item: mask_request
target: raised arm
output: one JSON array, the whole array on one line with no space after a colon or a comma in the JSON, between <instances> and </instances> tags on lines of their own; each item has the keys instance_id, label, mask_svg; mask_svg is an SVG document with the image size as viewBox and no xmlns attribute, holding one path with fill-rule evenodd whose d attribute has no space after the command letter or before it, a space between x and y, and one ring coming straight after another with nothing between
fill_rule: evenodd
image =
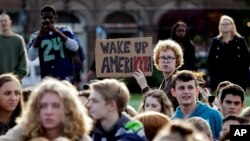
<instances>
[{"instance_id":1,"label":"raised arm","mask_svg":"<svg viewBox=\"0 0 250 141\"><path fill-rule=\"evenodd\" d=\"M150 88L147 83L147 81L144 74L143 73L140 69L137 69L137 71L135 71L133 75L140 87L142 91L142 93L143 93L147 92Z\"/></svg>"}]
</instances>

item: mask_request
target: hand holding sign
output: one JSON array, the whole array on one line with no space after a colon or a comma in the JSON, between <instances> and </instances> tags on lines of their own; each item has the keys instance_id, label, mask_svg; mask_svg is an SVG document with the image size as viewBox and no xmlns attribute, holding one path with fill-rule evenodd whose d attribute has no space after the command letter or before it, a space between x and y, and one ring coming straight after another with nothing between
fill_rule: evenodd
<instances>
[{"instance_id":1,"label":"hand holding sign","mask_svg":"<svg viewBox=\"0 0 250 141\"><path fill-rule=\"evenodd\" d=\"M142 90L147 87L148 87L147 81L144 74L143 73L140 69L137 69L137 71L135 71L133 75L137 82L140 86L140 87Z\"/></svg>"}]
</instances>

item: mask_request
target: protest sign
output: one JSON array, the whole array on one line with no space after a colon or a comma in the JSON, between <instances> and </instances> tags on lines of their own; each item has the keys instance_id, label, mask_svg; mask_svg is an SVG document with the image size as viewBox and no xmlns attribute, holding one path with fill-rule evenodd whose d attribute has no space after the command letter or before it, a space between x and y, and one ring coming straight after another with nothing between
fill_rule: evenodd
<instances>
[{"instance_id":1,"label":"protest sign","mask_svg":"<svg viewBox=\"0 0 250 141\"><path fill-rule=\"evenodd\" d=\"M144 38L131 38L109 39L97 39L96 42L95 52L96 68L96 73L97 77L132 77L132 75L137 69L138 68L142 70L144 72L145 76L152 76L153 66L152 56L153 52L152 43L152 38L150 37L146 37Z\"/></svg>"}]
</instances>

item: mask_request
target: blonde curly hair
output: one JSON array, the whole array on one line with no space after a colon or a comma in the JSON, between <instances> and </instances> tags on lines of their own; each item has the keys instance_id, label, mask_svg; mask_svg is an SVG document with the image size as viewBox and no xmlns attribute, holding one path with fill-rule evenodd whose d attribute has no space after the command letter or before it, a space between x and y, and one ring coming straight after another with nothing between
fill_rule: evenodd
<instances>
[{"instance_id":1,"label":"blonde curly hair","mask_svg":"<svg viewBox=\"0 0 250 141\"><path fill-rule=\"evenodd\" d=\"M64 109L64 115L62 123L63 128L61 132L61 136L67 137L73 141L79 141L84 135L89 133L92 127L92 121L88 115L86 109L80 101L77 95L77 90L72 86L68 86L72 84L65 84L65 82L60 81L53 78L45 78L41 83L41 84L34 88L27 104L27 108L19 122L21 124L24 136L27 139L29 139L37 137L42 136L44 132L44 128L42 126L41 120L39 115L41 107L40 102L45 93L50 92L57 94L60 98L62 102Z\"/></svg>"},{"instance_id":2,"label":"blonde curly hair","mask_svg":"<svg viewBox=\"0 0 250 141\"><path fill-rule=\"evenodd\" d=\"M173 51L175 55L176 61L176 69L180 68L183 64L184 63L183 56L183 52L181 46L176 42L170 39L166 39L168 40L160 40L156 45L153 51L154 55L153 53L154 64L157 69L159 69L159 56L161 51L167 51L169 49Z\"/></svg>"}]
</instances>

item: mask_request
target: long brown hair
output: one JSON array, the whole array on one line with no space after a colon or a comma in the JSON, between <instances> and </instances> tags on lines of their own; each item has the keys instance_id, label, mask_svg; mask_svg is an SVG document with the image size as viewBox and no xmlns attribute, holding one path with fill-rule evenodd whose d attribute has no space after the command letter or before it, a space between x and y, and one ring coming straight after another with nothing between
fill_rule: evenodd
<instances>
[{"instance_id":1,"label":"long brown hair","mask_svg":"<svg viewBox=\"0 0 250 141\"><path fill-rule=\"evenodd\" d=\"M161 113L162 113L170 117L172 116L173 112L173 106L172 104L163 90L157 89L153 89L151 90L150 90L146 93L143 95L142 102L139 108L139 113L144 112L145 110L145 102L148 96L149 98L150 96L157 99L161 106Z\"/></svg>"},{"instance_id":2,"label":"long brown hair","mask_svg":"<svg viewBox=\"0 0 250 141\"><path fill-rule=\"evenodd\" d=\"M22 88L19 78L18 80L18 76L12 73L8 73L4 74L1 74L0 77L0 88L6 83L12 81L13 81L17 83L20 89L20 94L21 92ZM23 109L23 103L21 99L22 99L22 95L21 93L20 96L19 101L17 106L13 112L11 117L11 121L15 121L19 116L21 116Z\"/></svg>"}]
</instances>

